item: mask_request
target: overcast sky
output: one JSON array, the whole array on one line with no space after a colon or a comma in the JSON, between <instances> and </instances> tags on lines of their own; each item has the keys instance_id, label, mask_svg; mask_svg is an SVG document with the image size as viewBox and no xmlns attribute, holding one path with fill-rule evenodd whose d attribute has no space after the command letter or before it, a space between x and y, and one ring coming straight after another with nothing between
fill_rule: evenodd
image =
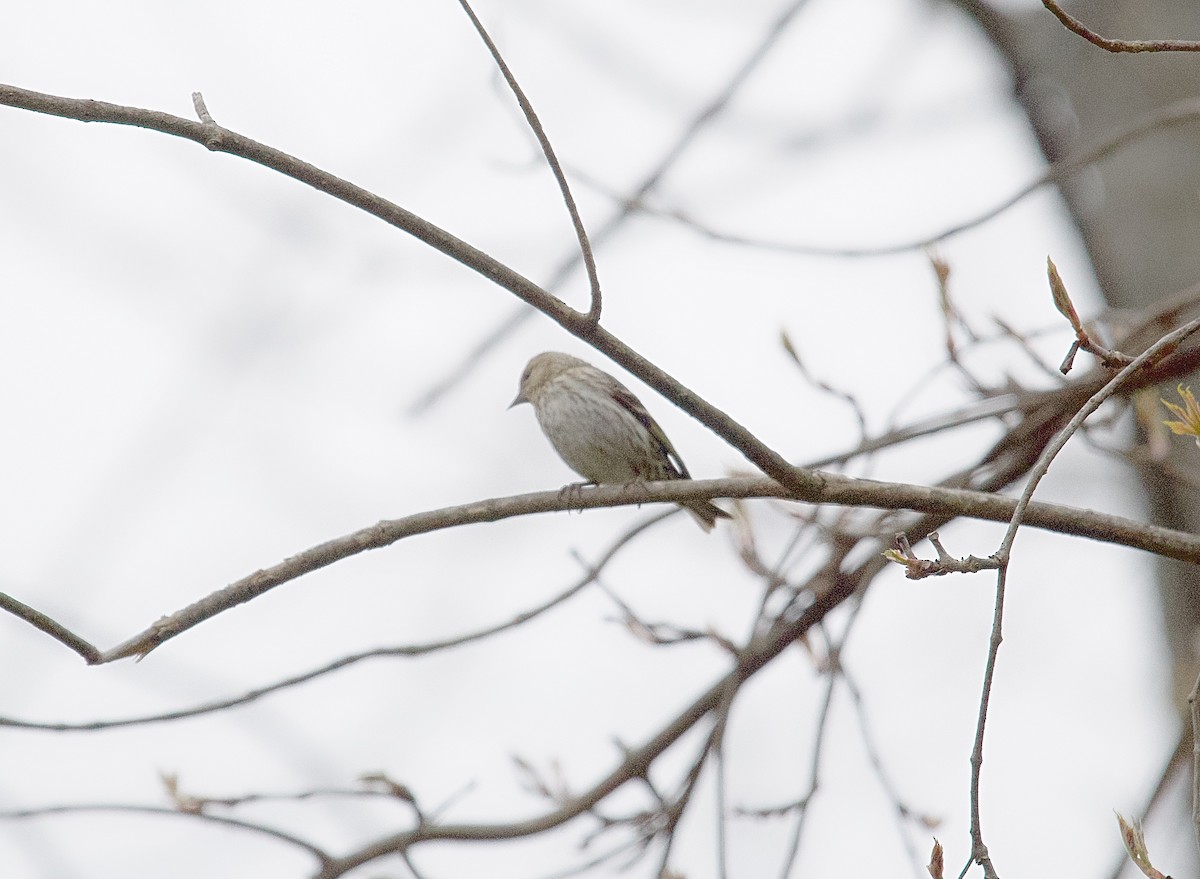
<instances>
[{"instance_id":1,"label":"overcast sky","mask_svg":"<svg viewBox=\"0 0 1200 879\"><path fill-rule=\"evenodd\" d=\"M523 363L539 350L569 350L615 372L640 394L698 478L749 470L737 451L538 314L524 320L430 407L413 408L520 307L509 293L379 221L268 170L161 134L0 109L0 356L4 365L0 587L106 648L218 588L317 543L379 521L483 498L557 488L575 478L547 446L528 407L507 411ZM577 248L556 188L514 103L457 3L127 3L14 4L0 33L0 82L192 116L191 92L201 91L216 121L380 193L544 284ZM430 807L454 798L444 820L515 820L547 809L522 786L514 754L585 789L620 760L616 741L637 745L726 671L729 658L709 642L657 648L636 640L603 590L594 587L526 628L476 645L419 659L373 660L220 715L99 733L0 730L0 809L83 803L166 804L159 773L178 773L185 792L216 797L352 786L362 772L385 771ZM810 0L739 93L695 138L647 198L652 206L740 236L838 250L914 241L983 212L1041 173L1041 158L986 43L946 9L917 2ZM856 397L873 433L956 407L970 397L961 375L947 369L936 283L922 252L850 259L719 243L670 218L637 213L597 248L607 328L799 464L845 450L859 439L854 410L803 378L778 343L786 331L814 377ZM196 627L140 661L93 668L20 621L0 616L0 716L75 723L158 713L235 695L370 647L425 643L505 620L565 589L631 525L659 510L647 507L537 516L426 536L334 565ZM1018 541L987 749L984 821L1002 875L1102 875L1119 855L1112 811L1137 812L1174 737L1147 556L1028 531ZM894 571L870 587L845 653L889 782L934 828L901 827L869 761L851 699L837 690L816 801L793 875L917 876L906 845L924 859L936 834L956 871L967 856L968 759L992 609L992 577L910 583ZM777 0L511 0L478 5L570 173L587 227L596 233L734 75L787 5ZM0 872L15 877L309 875L313 861L280 843L179 818L89 814L0 823ZM1039 336L1035 346L1056 364L1070 340L1047 297L1044 258L1051 253L1084 311L1099 308L1086 260L1053 192L1038 192L995 220L940 245L964 320L995 336L994 316ZM678 515L644 533L607 568L602 583L644 618L746 639L762 585L741 563L728 525L709 537ZM796 648L740 696L727 745L730 805L762 809L804 793L825 679ZM545 841L416 850L425 876L541 877L579 862L585 820ZM236 811L342 852L408 824L398 805L330 800ZM1141 517L1131 478L1077 443L1053 468L1040 497ZM910 482L933 481L975 460L998 430L984 425L948 441L914 444L853 471ZM792 822L731 819L731 876L779 876ZM689 879L715 876L712 784L706 777L671 861ZM1049 382L1016 345L986 344L967 361L985 381ZM779 561L798 527L784 505L747 504L764 559ZM994 552L1002 528L969 523L942 531L955 554ZM700 743L694 734L662 762L664 784ZM576 271L556 293L582 307L587 285ZM391 858L361 869L361 876L407 875ZM613 809L645 806L644 793L630 789ZM656 856L628 875L651 876Z\"/></svg>"}]
</instances>

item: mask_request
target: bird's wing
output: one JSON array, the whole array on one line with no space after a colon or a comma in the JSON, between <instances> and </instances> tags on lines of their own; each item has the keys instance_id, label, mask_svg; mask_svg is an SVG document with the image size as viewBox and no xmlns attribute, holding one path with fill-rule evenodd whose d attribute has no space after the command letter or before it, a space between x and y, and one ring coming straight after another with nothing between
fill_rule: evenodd
<instances>
[{"instance_id":1,"label":"bird's wing","mask_svg":"<svg viewBox=\"0 0 1200 879\"><path fill-rule=\"evenodd\" d=\"M613 399L645 427L663 454L663 458L673 473L675 478L690 479L690 475L681 458L661 428L633 393L619 384L611 390Z\"/></svg>"}]
</instances>

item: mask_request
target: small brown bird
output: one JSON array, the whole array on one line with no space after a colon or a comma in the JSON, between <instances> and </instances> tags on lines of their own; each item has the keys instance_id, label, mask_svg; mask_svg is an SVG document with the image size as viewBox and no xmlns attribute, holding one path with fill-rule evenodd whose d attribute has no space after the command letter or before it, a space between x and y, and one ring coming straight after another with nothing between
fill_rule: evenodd
<instances>
[{"instance_id":1,"label":"small brown bird","mask_svg":"<svg viewBox=\"0 0 1200 879\"><path fill-rule=\"evenodd\" d=\"M658 424L632 392L612 376L569 354L547 351L530 359L520 379L519 392L510 407L523 403L531 403L542 430L564 462L591 484L626 484L635 482L691 478L682 460ZM729 518L729 514L705 499L682 504L707 532L712 530L718 518Z\"/></svg>"}]
</instances>

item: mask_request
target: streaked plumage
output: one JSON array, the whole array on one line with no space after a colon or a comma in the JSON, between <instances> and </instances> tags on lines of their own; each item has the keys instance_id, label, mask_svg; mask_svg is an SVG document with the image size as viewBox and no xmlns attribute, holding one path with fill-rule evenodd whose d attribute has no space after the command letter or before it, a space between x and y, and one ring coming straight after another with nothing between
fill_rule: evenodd
<instances>
[{"instance_id":1,"label":"streaked plumage","mask_svg":"<svg viewBox=\"0 0 1200 879\"><path fill-rule=\"evenodd\" d=\"M689 472L665 434L633 393L612 376L576 357L558 352L546 352L531 358L522 375L518 394L512 404L531 403L542 430L565 463L592 484L617 484L674 479L690 479ZM698 500L683 505L707 531L712 529L717 518L728 518L728 514L707 500Z\"/></svg>"}]
</instances>

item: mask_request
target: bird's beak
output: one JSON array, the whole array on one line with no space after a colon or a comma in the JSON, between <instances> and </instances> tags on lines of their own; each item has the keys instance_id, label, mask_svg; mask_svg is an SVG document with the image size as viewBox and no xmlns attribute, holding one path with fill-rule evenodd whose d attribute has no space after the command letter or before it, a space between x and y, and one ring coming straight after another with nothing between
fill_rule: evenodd
<instances>
[{"instance_id":1,"label":"bird's beak","mask_svg":"<svg viewBox=\"0 0 1200 879\"><path fill-rule=\"evenodd\" d=\"M506 409L510 409L520 404L529 402L527 398L521 393L519 393L509 405Z\"/></svg>"}]
</instances>

